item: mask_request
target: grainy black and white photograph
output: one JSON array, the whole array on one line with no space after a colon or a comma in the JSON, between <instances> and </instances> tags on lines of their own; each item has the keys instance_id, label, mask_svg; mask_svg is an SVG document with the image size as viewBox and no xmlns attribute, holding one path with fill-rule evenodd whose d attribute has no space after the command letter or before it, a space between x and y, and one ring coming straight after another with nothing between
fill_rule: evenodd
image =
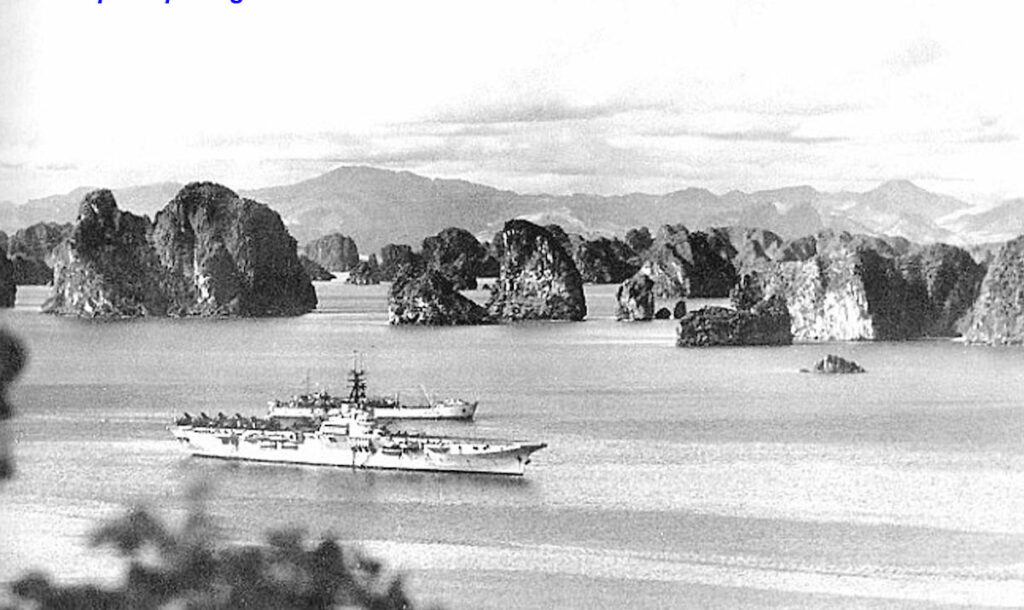
<instances>
[{"instance_id":1,"label":"grainy black and white photograph","mask_svg":"<svg viewBox=\"0 0 1024 610\"><path fill-rule=\"evenodd\" d=\"M33 609L843 609L1024 607L1024 154L1023 5L1013 2L620 1L2 0L0 27L0 609Z\"/></svg>"}]
</instances>

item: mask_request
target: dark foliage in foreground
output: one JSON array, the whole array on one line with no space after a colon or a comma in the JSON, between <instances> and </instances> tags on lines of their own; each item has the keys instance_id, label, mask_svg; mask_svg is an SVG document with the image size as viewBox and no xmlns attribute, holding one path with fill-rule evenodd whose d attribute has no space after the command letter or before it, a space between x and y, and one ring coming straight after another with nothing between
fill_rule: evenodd
<instances>
[{"instance_id":1,"label":"dark foliage in foreground","mask_svg":"<svg viewBox=\"0 0 1024 610\"><path fill-rule=\"evenodd\" d=\"M29 574L13 584L11 592L17 601L14 608L66 609L80 608L89 610L162 608L203 609L297 609L362 608L375 610L408 609L413 607L399 578L388 576L381 563L328 538L309 546L302 531L288 530L270 533L262 546L233 546L215 543L216 531L197 493L186 521L179 530L170 529L144 509L136 509L99 527L93 534L91 544L115 549L127 562L126 579L120 588L106 589L90 585L62 586L39 574Z\"/></svg>"},{"instance_id":2,"label":"dark foliage in foreground","mask_svg":"<svg viewBox=\"0 0 1024 610\"><path fill-rule=\"evenodd\" d=\"M13 417L14 412L6 392L24 367L27 361L27 353L22 343L5 329L0 329L0 482L12 477L14 472L14 462L12 454L13 447L9 446L10 440L8 435L3 434L6 421Z\"/></svg>"}]
</instances>

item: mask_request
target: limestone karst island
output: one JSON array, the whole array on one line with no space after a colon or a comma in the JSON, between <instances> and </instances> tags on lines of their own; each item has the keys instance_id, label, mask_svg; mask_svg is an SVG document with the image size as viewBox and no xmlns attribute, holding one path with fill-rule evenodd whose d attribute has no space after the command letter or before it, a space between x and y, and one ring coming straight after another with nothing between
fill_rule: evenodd
<instances>
[{"instance_id":1,"label":"limestone karst island","mask_svg":"<svg viewBox=\"0 0 1024 610\"><path fill-rule=\"evenodd\" d=\"M361 167L342 167L305 182L239 193L216 183L162 184L116 190L88 190L0 208L4 253L0 260L0 303L13 307L19 285L50 285L43 311L59 315L95 318L174 316L295 316L317 311L316 281L343 281L360 286L387 282L387 319L392 325L474 325L536 320L581 321L595 315L632 323L673 318L672 339L680 346L769 345L825 341L900 341L928 337L961 337L969 343L1012 344L1024 342L1024 237L1014 237L1019 200L976 214L967 203L896 180L864 193L825 193L806 187L719 196L693 188L662 195L535 197L469 183ZM584 296L584 284L616 284L616 306L597 312Z\"/></svg>"}]
</instances>

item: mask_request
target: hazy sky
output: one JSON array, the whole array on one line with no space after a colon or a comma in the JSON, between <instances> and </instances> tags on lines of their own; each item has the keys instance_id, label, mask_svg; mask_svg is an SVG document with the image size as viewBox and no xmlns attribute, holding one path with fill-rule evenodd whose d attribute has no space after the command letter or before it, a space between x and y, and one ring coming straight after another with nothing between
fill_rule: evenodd
<instances>
[{"instance_id":1,"label":"hazy sky","mask_svg":"<svg viewBox=\"0 0 1024 610\"><path fill-rule=\"evenodd\" d=\"M806 183L824 190L866 190L887 179L908 178L925 187L983 203L1024 195L1024 35L1024 3L907 2L567 2L268 0L102 0L2 0L0 10L0 200L20 201L85 185L120 186L170 180L214 179L238 189L297 181L342 164L365 164L441 177L458 177L525 192L665 192L689 186L748 190Z\"/></svg>"}]
</instances>

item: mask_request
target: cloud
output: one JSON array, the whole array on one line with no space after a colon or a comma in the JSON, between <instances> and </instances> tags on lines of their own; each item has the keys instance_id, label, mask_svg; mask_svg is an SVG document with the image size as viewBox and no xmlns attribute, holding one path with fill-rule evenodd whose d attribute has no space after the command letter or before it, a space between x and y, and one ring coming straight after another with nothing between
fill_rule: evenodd
<instances>
[{"instance_id":1,"label":"cloud","mask_svg":"<svg viewBox=\"0 0 1024 610\"><path fill-rule=\"evenodd\" d=\"M760 100L722 106L724 110L728 110L770 116L785 116L797 118L806 117L821 117L859 111L865 108L865 104L849 102L816 102L812 101L800 102L792 100L784 100L770 101Z\"/></svg>"},{"instance_id":2,"label":"cloud","mask_svg":"<svg viewBox=\"0 0 1024 610\"><path fill-rule=\"evenodd\" d=\"M922 125L915 129L895 133L903 143L924 144L934 146L940 145L955 146L963 144L998 144L1011 143L1020 141L1020 136L1010 127L1006 125L998 118L987 117L975 120L968 117L961 117L957 125L957 117L949 117L948 124L938 128L932 128L928 125Z\"/></svg>"},{"instance_id":3,"label":"cloud","mask_svg":"<svg viewBox=\"0 0 1024 610\"><path fill-rule=\"evenodd\" d=\"M445 124L480 125L519 123L544 123L589 120L612 117L620 114L657 107L656 105L633 101L624 101L595 104L571 104L561 100L545 100L525 103L513 101L438 112L434 121L425 121Z\"/></svg>"},{"instance_id":4,"label":"cloud","mask_svg":"<svg viewBox=\"0 0 1024 610\"><path fill-rule=\"evenodd\" d=\"M994 144L1015 142L1020 140L1020 137L1004 126L1000 117L990 116L983 116L978 119L978 127L971 130L967 136L960 139L960 142L971 144Z\"/></svg>"},{"instance_id":5,"label":"cloud","mask_svg":"<svg viewBox=\"0 0 1024 610\"><path fill-rule=\"evenodd\" d=\"M922 38L915 41L908 47L899 53L891 57L888 62L894 71L898 73L907 73L934 63L946 54L943 46L935 40Z\"/></svg>"},{"instance_id":6,"label":"cloud","mask_svg":"<svg viewBox=\"0 0 1024 610\"><path fill-rule=\"evenodd\" d=\"M49 164L39 165L34 168L41 171L56 172L76 171L80 168L77 164L71 163L51 163Z\"/></svg>"},{"instance_id":7,"label":"cloud","mask_svg":"<svg viewBox=\"0 0 1024 610\"><path fill-rule=\"evenodd\" d=\"M690 137L733 142L759 142L783 144L796 144L801 145L824 144L849 141L850 138L843 136L816 136L800 135L797 128L780 129L762 128L757 128L730 130L705 130L686 127L672 127L664 129L651 129L642 131L641 135L651 137Z\"/></svg>"},{"instance_id":8,"label":"cloud","mask_svg":"<svg viewBox=\"0 0 1024 610\"><path fill-rule=\"evenodd\" d=\"M477 129L503 131L518 124L536 124L611 119L628 122L633 116L653 115L675 117L722 112L739 113L764 117L813 118L863 110L863 105L851 102L764 100L714 103L704 100L690 100L684 103L677 100L639 99L619 99L597 104L572 104L559 99L524 103L514 101L439 111L434 115L406 124L407 127L426 126L436 128L446 125L458 127L468 134Z\"/></svg>"},{"instance_id":9,"label":"cloud","mask_svg":"<svg viewBox=\"0 0 1024 610\"><path fill-rule=\"evenodd\" d=\"M724 132L694 132L690 135L712 139L740 142L765 142L785 144L816 144L848 141L847 137L833 136L804 136L798 135L792 130L758 130Z\"/></svg>"},{"instance_id":10,"label":"cloud","mask_svg":"<svg viewBox=\"0 0 1024 610\"><path fill-rule=\"evenodd\" d=\"M317 158L316 161L321 161L346 165L365 165L391 167L412 164L434 162L444 159L459 159L465 157L449 147L441 146L430 146L432 147L417 148L394 151L355 151L346 154L332 155Z\"/></svg>"},{"instance_id":11,"label":"cloud","mask_svg":"<svg viewBox=\"0 0 1024 610\"><path fill-rule=\"evenodd\" d=\"M1020 140L1019 136L1005 131L983 133L964 139L963 143L981 144L1004 143L1015 142Z\"/></svg>"}]
</instances>

